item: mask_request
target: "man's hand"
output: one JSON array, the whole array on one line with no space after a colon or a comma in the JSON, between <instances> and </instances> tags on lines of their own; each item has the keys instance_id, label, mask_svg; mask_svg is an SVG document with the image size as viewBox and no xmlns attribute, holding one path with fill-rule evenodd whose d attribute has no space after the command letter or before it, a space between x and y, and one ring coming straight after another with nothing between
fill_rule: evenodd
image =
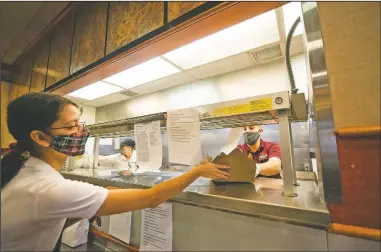
<instances>
[{"instance_id":1,"label":"man's hand","mask_svg":"<svg viewBox=\"0 0 381 252\"><path fill-rule=\"evenodd\" d=\"M132 175L132 172L127 170L123 170L125 171L121 171L117 173L121 176L127 176L125 177L130 176Z\"/></svg>"}]
</instances>

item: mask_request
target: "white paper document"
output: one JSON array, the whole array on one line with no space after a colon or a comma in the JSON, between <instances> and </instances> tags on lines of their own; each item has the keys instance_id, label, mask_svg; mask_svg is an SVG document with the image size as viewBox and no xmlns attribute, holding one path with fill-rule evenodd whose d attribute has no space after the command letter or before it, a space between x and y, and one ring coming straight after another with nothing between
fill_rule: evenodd
<instances>
[{"instance_id":1,"label":"white paper document","mask_svg":"<svg viewBox=\"0 0 381 252\"><path fill-rule=\"evenodd\" d=\"M111 235L127 243L131 242L130 241L131 220L131 211L126 213L112 215L110 216L109 233Z\"/></svg>"},{"instance_id":2,"label":"white paper document","mask_svg":"<svg viewBox=\"0 0 381 252\"><path fill-rule=\"evenodd\" d=\"M167 113L167 123L168 145L169 162L180 164L189 165L194 165L199 164L202 160L201 148L200 127L200 123L199 114L196 110L190 109L182 109L184 110L171 111Z\"/></svg>"},{"instance_id":3,"label":"white paper document","mask_svg":"<svg viewBox=\"0 0 381 252\"><path fill-rule=\"evenodd\" d=\"M120 148L120 140L117 136L115 139L115 145L114 149L117 150L121 149Z\"/></svg>"},{"instance_id":4,"label":"white paper document","mask_svg":"<svg viewBox=\"0 0 381 252\"><path fill-rule=\"evenodd\" d=\"M142 210L141 238L140 251L172 251L172 239L173 235L172 218L172 204L168 203L164 203L159 206L155 208L151 209L146 209Z\"/></svg>"},{"instance_id":5,"label":"white paper document","mask_svg":"<svg viewBox=\"0 0 381 252\"><path fill-rule=\"evenodd\" d=\"M161 132L160 121L154 121L154 122L142 124L134 124L134 131L136 143L136 161L139 166L144 169L154 170L158 170L162 165L162 160L163 154L162 145Z\"/></svg>"}]
</instances>

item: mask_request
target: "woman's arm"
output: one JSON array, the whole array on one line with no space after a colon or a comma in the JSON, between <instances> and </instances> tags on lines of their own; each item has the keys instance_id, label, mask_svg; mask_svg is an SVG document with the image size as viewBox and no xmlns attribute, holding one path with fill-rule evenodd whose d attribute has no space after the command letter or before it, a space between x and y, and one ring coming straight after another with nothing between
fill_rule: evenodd
<instances>
[{"instance_id":1,"label":"woman's arm","mask_svg":"<svg viewBox=\"0 0 381 252\"><path fill-rule=\"evenodd\" d=\"M180 176L160 184L149 189L117 189L109 190L108 195L106 199L96 214L99 216L116 214L126 212L148 208L154 208L167 200L183 191L188 186L200 176L213 179L228 179L229 174L219 169L227 169L228 167L224 165L219 165L204 161L203 163L197 166L190 171Z\"/></svg>"}]
</instances>

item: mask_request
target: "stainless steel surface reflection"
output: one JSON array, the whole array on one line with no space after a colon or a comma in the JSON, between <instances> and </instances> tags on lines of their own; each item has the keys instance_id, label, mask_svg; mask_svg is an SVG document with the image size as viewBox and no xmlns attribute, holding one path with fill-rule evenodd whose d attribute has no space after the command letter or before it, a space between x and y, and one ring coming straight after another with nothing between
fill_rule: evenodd
<instances>
[{"instance_id":1,"label":"stainless steel surface reflection","mask_svg":"<svg viewBox=\"0 0 381 252\"><path fill-rule=\"evenodd\" d=\"M283 181L280 179L271 179L261 178L252 183L217 183L205 178L199 178L178 195L169 201L196 206L237 213L256 217L283 221L296 224L325 228L329 225L329 214L324 202L321 199L316 183L310 180L300 180L300 185L296 189L299 196L294 198L283 197L281 193L283 190ZM141 174L128 177L116 177L112 178L98 177L93 177L94 171L83 169L79 169L62 173L66 179L78 180L101 186L111 186L123 188L149 188L180 175L182 172L161 172L160 175L147 175Z\"/></svg>"},{"instance_id":2,"label":"stainless steel surface reflection","mask_svg":"<svg viewBox=\"0 0 381 252\"><path fill-rule=\"evenodd\" d=\"M302 2L303 20L307 43L308 54L307 61L308 66L311 75L310 80L312 84L312 94L310 101L314 108L312 120L316 121L316 133L314 128L310 133L318 135L313 137L316 141L316 147L317 168L319 185L324 191L325 199L327 203L339 203L343 201L342 197L341 178L338 157L336 140L334 132L335 129L332 108L329 79L325 59L322 35L318 10L317 2Z\"/></svg>"}]
</instances>

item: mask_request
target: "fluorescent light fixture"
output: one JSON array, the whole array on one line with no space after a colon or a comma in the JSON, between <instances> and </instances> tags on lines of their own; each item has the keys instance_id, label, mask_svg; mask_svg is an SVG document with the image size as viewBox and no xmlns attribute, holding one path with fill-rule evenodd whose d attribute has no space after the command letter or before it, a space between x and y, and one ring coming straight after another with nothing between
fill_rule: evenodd
<instances>
[{"instance_id":1,"label":"fluorescent light fixture","mask_svg":"<svg viewBox=\"0 0 381 252\"><path fill-rule=\"evenodd\" d=\"M299 16L301 17L302 15L302 10L301 3L299 2L292 2L283 6L283 11L285 28L286 37L289 32L292 26L292 25ZM299 23L294 33L294 36L299 35L303 33L303 23Z\"/></svg>"},{"instance_id":2,"label":"fluorescent light fixture","mask_svg":"<svg viewBox=\"0 0 381 252\"><path fill-rule=\"evenodd\" d=\"M157 57L138 65L116 74L103 80L109 83L128 89L168 76L178 72L180 72L180 70L161 58Z\"/></svg>"},{"instance_id":3,"label":"fluorescent light fixture","mask_svg":"<svg viewBox=\"0 0 381 252\"><path fill-rule=\"evenodd\" d=\"M221 59L271 43L279 41L279 36L276 18L275 11L270 11L230 27L179 48L172 51L162 56L183 69L189 69L198 66Z\"/></svg>"},{"instance_id":4,"label":"fluorescent light fixture","mask_svg":"<svg viewBox=\"0 0 381 252\"><path fill-rule=\"evenodd\" d=\"M122 91L123 89L119 87L100 81L82 88L75 91L67 95L70 96L75 97L87 100L93 100L110 94Z\"/></svg>"}]
</instances>

